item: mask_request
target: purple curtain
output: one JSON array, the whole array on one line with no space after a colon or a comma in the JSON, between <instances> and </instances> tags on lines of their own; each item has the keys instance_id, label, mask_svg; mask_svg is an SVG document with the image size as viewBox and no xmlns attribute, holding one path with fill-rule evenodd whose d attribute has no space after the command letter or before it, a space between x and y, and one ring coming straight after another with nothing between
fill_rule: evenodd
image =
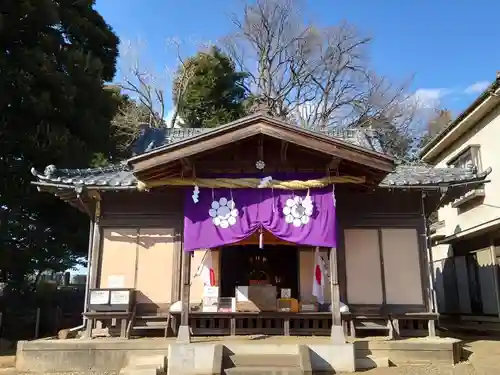
<instances>
[{"instance_id":1,"label":"purple curtain","mask_svg":"<svg viewBox=\"0 0 500 375\"><path fill-rule=\"evenodd\" d=\"M335 203L333 187L321 189L311 189L308 196L308 190L292 191L265 188L261 189L199 189L198 203L193 203L193 189L186 190L186 200L184 208L185 217L184 222L184 247L185 251L217 247L234 243L241 241L260 229L265 229L281 240L304 245L330 247L336 247L336 226Z\"/></svg>"}]
</instances>

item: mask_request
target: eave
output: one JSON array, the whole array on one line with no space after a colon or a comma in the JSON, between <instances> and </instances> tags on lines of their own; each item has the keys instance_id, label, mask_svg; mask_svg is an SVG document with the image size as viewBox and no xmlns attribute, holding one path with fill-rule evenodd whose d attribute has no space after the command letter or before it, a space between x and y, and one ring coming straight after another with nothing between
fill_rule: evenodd
<instances>
[{"instance_id":1,"label":"eave","mask_svg":"<svg viewBox=\"0 0 500 375\"><path fill-rule=\"evenodd\" d=\"M445 237L436 242L437 245L448 244L452 244L456 242L485 234L485 233L497 231L500 229L500 217L495 219L481 223L477 225L460 231L451 235Z\"/></svg>"},{"instance_id":2,"label":"eave","mask_svg":"<svg viewBox=\"0 0 500 375\"><path fill-rule=\"evenodd\" d=\"M33 169L32 173L38 179L32 183L42 191L52 193L73 204L81 210L78 200L78 196L93 199L95 194L99 192L130 192L137 191L137 185L138 181L133 172L124 165L118 165L105 168L91 169L58 170L50 167L51 174L42 174ZM450 168L435 168L428 166L416 166L400 165L392 172L388 174L378 186L379 188L388 189L419 190L441 195L440 205L446 205L464 194L480 185L489 182L485 179L491 171L491 167L479 174L474 169Z\"/></svg>"}]
</instances>

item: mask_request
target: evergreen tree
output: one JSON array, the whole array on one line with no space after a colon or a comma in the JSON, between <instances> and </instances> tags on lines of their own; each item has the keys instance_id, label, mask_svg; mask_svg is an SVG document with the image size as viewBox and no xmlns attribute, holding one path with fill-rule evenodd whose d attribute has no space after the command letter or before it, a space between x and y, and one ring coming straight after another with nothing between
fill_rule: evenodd
<instances>
[{"instance_id":1,"label":"evergreen tree","mask_svg":"<svg viewBox=\"0 0 500 375\"><path fill-rule=\"evenodd\" d=\"M29 171L33 166L43 169L46 165L53 164L59 167L86 167L99 155L113 158L114 142L109 124L118 104L112 93L103 89L104 83L114 78L119 39L95 9L93 0L3 0L0 4L0 223L0 280L21 283L30 275L49 269L62 270L74 265L78 256L86 253L88 234L88 218L77 214L73 208L58 199L36 193L36 189L29 184L33 178Z\"/></svg>"},{"instance_id":2,"label":"evergreen tree","mask_svg":"<svg viewBox=\"0 0 500 375\"><path fill-rule=\"evenodd\" d=\"M216 47L212 47L208 52L200 52L186 61L184 66L180 68L174 81L174 87L173 91L174 103L178 103L179 115L188 127L215 127L237 119L244 115L243 102L246 96L244 81L247 76L246 73L236 71L233 61ZM185 89L180 89L181 77L186 83Z\"/></svg>"}]
</instances>

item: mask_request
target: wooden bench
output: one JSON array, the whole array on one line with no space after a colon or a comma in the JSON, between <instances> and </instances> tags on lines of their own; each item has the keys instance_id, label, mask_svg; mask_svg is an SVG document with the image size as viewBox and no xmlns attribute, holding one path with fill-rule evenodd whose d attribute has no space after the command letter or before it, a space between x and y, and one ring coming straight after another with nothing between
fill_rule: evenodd
<instances>
[{"instance_id":1,"label":"wooden bench","mask_svg":"<svg viewBox=\"0 0 500 375\"><path fill-rule=\"evenodd\" d=\"M135 309L127 312L123 311L116 312L112 311L92 311L82 314L89 320L87 324L86 331L86 337L92 337L92 331L97 320L107 321L120 320L120 338L130 338L132 323L135 313Z\"/></svg>"},{"instance_id":2,"label":"wooden bench","mask_svg":"<svg viewBox=\"0 0 500 375\"><path fill-rule=\"evenodd\" d=\"M403 312L399 313L389 312L371 312L367 313L361 312L342 313L345 330L348 324L350 335L356 339L358 331L372 331L384 333L390 338L407 337L423 337L428 336L433 338L436 334L435 323L439 315L431 312ZM419 326L424 324L424 328Z\"/></svg>"},{"instance_id":3,"label":"wooden bench","mask_svg":"<svg viewBox=\"0 0 500 375\"><path fill-rule=\"evenodd\" d=\"M427 312L407 312L405 313L396 313L390 314L390 318L393 328L393 336L399 337L420 336L436 337L436 322L439 316L439 313ZM423 322L424 328L419 327Z\"/></svg>"},{"instance_id":4,"label":"wooden bench","mask_svg":"<svg viewBox=\"0 0 500 375\"><path fill-rule=\"evenodd\" d=\"M349 312L347 313L342 313L342 318L344 326L344 330L349 332L351 337L356 338L358 331L369 331L380 332L390 337L392 333L391 329L389 316L387 314L375 313L353 313Z\"/></svg>"},{"instance_id":5,"label":"wooden bench","mask_svg":"<svg viewBox=\"0 0 500 375\"><path fill-rule=\"evenodd\" d=\"M160 329L164 330L164 338L168 337L171 324L171 313L165 313L151 314L141 313L140 315L136 315L134 320L132 324L132 331L151 330L156 330Z\"/></svg>"}]
</instances>

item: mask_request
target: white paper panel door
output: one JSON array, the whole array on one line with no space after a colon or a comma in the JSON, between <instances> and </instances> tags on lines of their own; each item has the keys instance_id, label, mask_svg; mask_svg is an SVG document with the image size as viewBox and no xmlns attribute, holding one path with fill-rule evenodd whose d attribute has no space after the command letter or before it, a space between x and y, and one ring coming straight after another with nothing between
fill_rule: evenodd
<instances>
[{"instance_id":1,"label":"white paper panel door","mask_svg":"<svg viewBox=\"0 0 500 375\"><path fill-rule=\"evenodd\" d=\"M382 289L380 259L378 233L377 229L348 229L344 231L347 281L347 294L348 304L381 304L383 300Z\"/></svg>"},{"instance_id":2,"label":"white paper panel door","mask_svg":"<svg viewBox=\"0 0 500 375\"><path fill-rule=\"evenodd\" d=\"M423 304L422 285L421 281L419 252L418 235L416 229L382 229L382 241L386 294L386 300L388 304Z\"/></svg>"},{"instance_id":3,"label":"white paper panel door","mask_svg":"<svg viewBox=\"0 0 500 375\"><path fill-rule=\"evenodd\" d=\"M107 288L114 287L119 282L121 288L134 288L136 283L135 276L135 270L137 243L137 229L117 229L105 228L102 234L102 253L99 283L99 288Z\"/></svg>"},{"instance_id":4,"label":"white paper panel door","mask_svg":"<svg viewBox=\"0 0 500 375\"><path fill-rule=\"evenodd\" d=\"M141 229L139 237L138 246L137 280L136 284L137 294L137 303L148 303L163 304L176 301L171 301L172 289L173 258L174 250L174 230L169 228L156 228L154 229Z\"/></svg>"}]
</instances>

